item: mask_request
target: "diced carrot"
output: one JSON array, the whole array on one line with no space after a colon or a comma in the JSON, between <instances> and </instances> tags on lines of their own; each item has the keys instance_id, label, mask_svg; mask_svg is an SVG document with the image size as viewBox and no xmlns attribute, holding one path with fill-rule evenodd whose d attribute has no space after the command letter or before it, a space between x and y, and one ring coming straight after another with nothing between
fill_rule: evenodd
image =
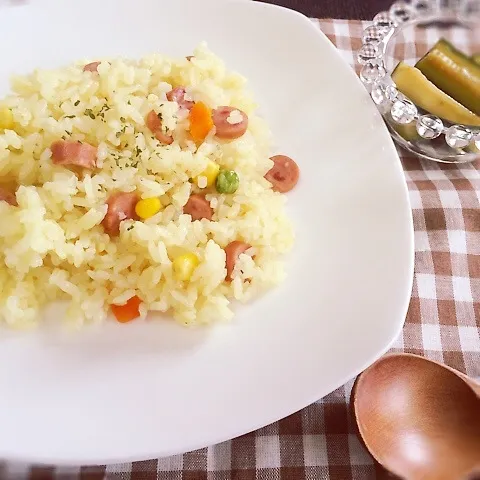
<instances>
[{"instance_id":1,"label":"diced carrot","mask_svg":"<svg viewBox=\"0 0 480 480\"><path fill-rule=\"evenodd\" d=\"M212 118L212 113L211 109L202 102L196 102L191 109L189 117L190 123L190 133L194 141L197 142L203 141L207 135L214 126Z\"/></svg>"},{"instance_id":2,"label":"diced carrot","mask_svg":"<svg viewBox=\"0 0 480 480\"><path fill-rule=\"evenodd\" d=\"M118 322L122 323L126 323L135 319L140 316L139 307L142 302L138 296L134 296L129 299L124 305L116 305L112 304L111 309L116 318Z\"/></svg>"}]
</instances>

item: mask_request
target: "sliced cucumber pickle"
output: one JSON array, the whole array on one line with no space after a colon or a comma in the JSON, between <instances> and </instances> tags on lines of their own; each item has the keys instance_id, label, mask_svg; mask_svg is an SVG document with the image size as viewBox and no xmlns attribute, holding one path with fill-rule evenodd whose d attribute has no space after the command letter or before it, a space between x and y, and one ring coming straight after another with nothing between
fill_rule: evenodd
<instances>
[{"instance_id":1,"label":"sliced cucumber pickle","mask_svg":"<svg viewBox=\"0 0 480 480\"><path fill-rule=\"evenodd\" d=\"M390 123L391 128L395 130L404 140L412 142L412 141L421 139L421 138L417 131L415 122L408 124L396 124L393 122Z\"/></svg>"},{"instance_id":2,"label":"sliced cucumber pickle","mask_svg":"<svg viewBox=\"0 0 480 480\"><path fill-rule=\"evenodd\" d=\"M453 123L480 126L480 117L469 110L441 90L433 83L419 70L402 62L400 62L392 73L392 77L399 91L408 97L416 105L430 113Z\"/></svg>"},{"instance_id":3,"label":"sliced cucumber pickle","mask_svg":"<svg viewBox=\"0 0 480 480\"><path fill-rule=\"evenodd\" d=\"M425 76L429 80L441 90L461 104L476 115L480 115L480 65L467 56L453 47L450 43L442 38L424 57L417 62L416 66Z\"/></svg>"}]
</instances>

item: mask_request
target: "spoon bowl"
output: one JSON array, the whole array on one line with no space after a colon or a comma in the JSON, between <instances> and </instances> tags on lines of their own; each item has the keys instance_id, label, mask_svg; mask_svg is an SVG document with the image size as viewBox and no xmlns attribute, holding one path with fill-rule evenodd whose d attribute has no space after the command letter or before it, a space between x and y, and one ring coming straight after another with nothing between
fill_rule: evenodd
<instances>
[{"instance_id":1,"label":"spoon bowl","mask_svg":"<svg viewBox=\"0 0 480 480\"><path fill-rule=\"evenodd\" d=\"M374 458L390 472L410 480L464 480L470 475L480 475L480 385L454 369L415 355L407 354L391 354L382 358L367 369L357 378L352 393L352 408L361 439Z\"/></svg>"}]
</instances>

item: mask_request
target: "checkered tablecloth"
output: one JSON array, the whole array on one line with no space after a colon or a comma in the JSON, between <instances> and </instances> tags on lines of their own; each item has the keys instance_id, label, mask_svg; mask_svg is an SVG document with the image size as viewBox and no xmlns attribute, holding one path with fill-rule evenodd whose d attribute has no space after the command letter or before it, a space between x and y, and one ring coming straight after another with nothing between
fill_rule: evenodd
<instances>
[{"instance_id":1,"label":"checkered tablecloth","mask_svg":"<svg viewBox=\"0 0 480 480\"><path fill-rule=\"evenodd\" d=\"M460 166L452 166L420 161L401 152L412 207L415 232L415 276L411 302L404 329L392 350L416 353L447 364L473 377L480 377L480 163ZM149 479L184 480L306 480L328 479L337 480L388 478L386 472L374 462L357 440L348 410L348 401L353 381L300 412L248 435L214 446L178 456L135 463L94 467L61 468L6 464L0 466L0 479L99 479L145 480ZM338 48L346 61L353 65L355 52L361 45L361 34L366 22L337 20L319 20L317 24Z\"/></svg>"}]
</instances>

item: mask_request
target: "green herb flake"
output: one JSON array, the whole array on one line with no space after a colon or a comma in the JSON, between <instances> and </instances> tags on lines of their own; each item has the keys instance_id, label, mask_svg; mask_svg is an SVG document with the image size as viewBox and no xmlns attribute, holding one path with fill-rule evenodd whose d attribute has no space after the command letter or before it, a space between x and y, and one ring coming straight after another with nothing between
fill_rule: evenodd
<instances>
[{"instance_id":1,"label":"green herb flake","mask_svg":"<svg viewBox=\"0 0 480 480\"><path fill-rule=\"evenodd\" d=\"M88 115L91 119L95 119L96 118L95 115L91 109L86 109L85 111L85 115Z\"/></svg>"},{"instance_id":2,"label":"green herb flake","mask_svg":"<svg viewBox=\"0 0 480 480\"><path fill-rule=\"evenodd\" d=\"M131 231L134 227L134 225L129 226L126 230L128 231Z\"/></svg>"},{"instance_id":3,"label":"green herb flake","mask_svg":"<svg viewBox=\"0 0 480 480\"><path fill-rule=\"evenodd\" d=\"M80 104L80 100L77 100L74 104L74 106L78 106Z\"/></svg>"},{"instance_id":4,"label":"green herb flake","mask_svg":"<svg viewBox=\"0 0 480 480\"><path fill-rule=\"evenodd\" d=\"M127 122L125 121L127 120L123 117L120 117L120 121L123 123Z\"/></svg>"},{"instance_id":5,"label":"green herb flake","mask_svg":"<svg viewBox=\"0 0 480 480\"><path fill-rule=\"evenodd\" d=\"M69 118L70 119L75 118L75 115L68 115L63 118Z\"/></svg>"}]
</instances>

